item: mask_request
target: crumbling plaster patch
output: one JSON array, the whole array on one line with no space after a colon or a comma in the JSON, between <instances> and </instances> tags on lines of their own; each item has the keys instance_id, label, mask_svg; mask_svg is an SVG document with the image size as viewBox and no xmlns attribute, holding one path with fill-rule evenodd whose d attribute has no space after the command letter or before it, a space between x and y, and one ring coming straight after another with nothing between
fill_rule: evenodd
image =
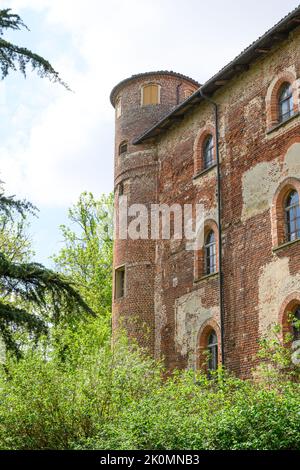
<instances>
[{"instance_id":1,"label":"crumbling plaster patch","mask_svg":"<svg viewBox=\"0 0 300 470\"><path fill-rule=\"evenodd\" d=\"M193 180L193 185L196 186L204 187L208 184L214 179L215 179L217 175L217 171L216 167L214 167L207 172L207 173L196 176Z\"/></svg>"},{"instance_id":2,"label":"crumbling plaster patch","mask_svg":"<svg viewBox=\"0 0 300 470\"><path fill-rule=\"evenodd\" d=\"M283 164L278 158L270 162L265 162L259 163L243 174L242 180L242 187L243 207L241 220L244 221L271 208L273 197L279 185L288 177L293 177L300 178L300 143L294 143L289 149L285 156Z\"/></svg>"},{"instance_id":3,"label":"crumbling plaster patch","mask_svg":"<svg viewBox=\"0 0 300 470\"><path fill-rule=\"evenodd\" d=\"M258 281L259 291L259 330L260 336L267 335L272 327L279 322L279 309L289 294L298 291L300 292L300 273L295 275L291 275L289 269L289 260L286 256L286 258L276 259L263 267Z\"/></svg>"},{"instance_id":4,"label":"crumbling plaster patch","mask_svg":"<svg viewBox=\"0 0 300 470\"><path fill-rule=\"evenodd\" d=\"M199 289L199 290L186 294L176 300L175 305L175 342L177 351L183 356L188 356L188 366L191 367L195 366L196 362L197 339L200 328L207 320L218 317L219 307L215 306L210 308L206 308L202 305L203 289Z\"/></svg>"}]
</instances>

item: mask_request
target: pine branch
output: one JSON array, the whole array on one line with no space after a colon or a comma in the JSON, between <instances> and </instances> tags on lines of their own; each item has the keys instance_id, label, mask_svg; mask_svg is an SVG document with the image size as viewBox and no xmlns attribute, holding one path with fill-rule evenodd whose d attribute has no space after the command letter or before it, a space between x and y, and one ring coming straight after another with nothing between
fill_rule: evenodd
<instances>
[{"instance_id":1,"label":"pine branch","mask_svg":"<svg viewBox=\"0 0 300 470\"><path fill-rule=\"evenodd\" d=\"M70 313L78 311L83 311L89 314L94 315L93 311L84 301L74 287L70 280L55 272L37 263L24 263L20 264L11 262L2 254L0 254L0 283L3 292L16 296L25 301L31 302L40 308L52 307L55 322L59 320L62 311ZM50 306L49 303L49 296L50 298Z\"/></svg>"},{"instance_id":2,"label":"pine branch","mask_svg":"<svg viewBox=\"0 0 300 470\"><path fill-rule=\"evenodd\" d=\"M31 65L32 70L36 71L41 78L47 77L50 81L56 82L62 85L70 91L70 89L66 83L60 78L58 74L49 62L39 55L34 53L26 48L15 45L0 38L0 68L1 74L0 78L3 79L8 75L10 71L15 71L19 70L26 78L26 70L28 65Z\"/></svg>"},{"instance_id":3,"label":"pine branch","mask_svg":"<svg viewBox=\"0 0 300 470\"><path fill-rule=\"evenodd\" d=\"M0 212L2 212L8 217L12 220L12 212L15 211L19 213L24 219L26 215L26 213L31 213L29 214L35 215L37 209L34 205L29 202L25 200L17 200L12 196L7 197L2 193L0 193Z\"/></svg>"},{"instance_id":4,"label":"pine branch","mask_svg":"<svg viewBox=\"0 0 300 470\"><path fill-rule=\"evenodd\" d=\"M82 298L71 281L67 278L37 263L17 263L8 258L4 253L0 251L0 335L3 339L7 349L11 350L19 357L21 353L15 338L15 332L24 329L34 334L37 339L42 334L47 332L49 322L56 323L64 316L72 316L79 313L87 313L91 315L95 315L93 311ZM35 213L35 208L30 202L17 200L13 197L6 197L0 191L0 214L2 218L14 221L14 212L18 213L24 219L27 213ZM17 306L18 301L22 308Z\"/></svg>"},{"instance_id":5,"label":"pine branch","mask_svg":"<svg viewBox=\"0 0 300 470\"><path fill-rule=\"evenodd\" d=\"M10 13L12 9L2 9L4 10L0 10L0 35L3 35L3 31L4 29L8 29L19 30L23 28L28 30L28 28L24 23L20 17L19 15Z\"/></svg>"},{"instance_id":6,"label":"pine branch","mask_svg":"<svg viewBox=\"0 0 300 470\"><path fill-rule=\"evenodd\" d=\"M32 66L32 70L36 71L39 76L43 78L46 77L51 81L59 83L69 90L71 89L68 86L59 76L59 75L48 61L41 56L32 52L26 48L15 45L1 38L0 39L0 79L4 79L8 75L10 71L15 71L19 70L26 78L26 71L28 66ZM3 35L4 30L8 29L19 30L22 28L28 29L19 16L15 14L10 13L11 9L0 10L0 36Z\"/></svg>"},{"instance_id":7,"label":"pine branch","mask_svg":"<svg viewBox=\"0 0 300 470\"><path fill-rule=\"evenodd\" d=\"M35 315L29 313L25 310L17 307L11 304L0 302L0 332L5 344L6 348L14 353L18 358L21 357L21 351L14 337L14 331L18 328L24 328L38 338L43 334L47 334L48 330L46 323Z\"/></svg>"}]
</instances>

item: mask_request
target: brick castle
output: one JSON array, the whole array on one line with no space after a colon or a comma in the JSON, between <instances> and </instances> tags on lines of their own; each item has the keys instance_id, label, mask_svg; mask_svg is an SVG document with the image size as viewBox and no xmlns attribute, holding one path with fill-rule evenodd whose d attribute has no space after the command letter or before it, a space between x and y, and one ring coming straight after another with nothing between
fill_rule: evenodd
<instances>
[{"instance_id":1,"label":"brick castle","mask_svg":"<svg viewBox=\"0 0 300 470\"><path fill-rule=\"evenodd\" d=\"M114 282L113 329L122 323L133 336L157 358L164 357L167 369L191 367L215 369L220 362L241 377L248 377L255 364L259 338L268 333L273 324L280 324L282 332L291 331L296 337L297 333L288 319L290 311L300 319L300 8L299 6L203 85L179 73L164 71L137 74L119 83L111 92L111 100L116 112L115 153L115 207L117 213L121 198L127 195L128 205L143 204L150 210L150 204L190 204L201 203L205 206L204 245L196 251L187 251L185 239L114 239ZM210 353L209 365L205 365L204 354L207 349Z\"/></svg>"}]
</instances>

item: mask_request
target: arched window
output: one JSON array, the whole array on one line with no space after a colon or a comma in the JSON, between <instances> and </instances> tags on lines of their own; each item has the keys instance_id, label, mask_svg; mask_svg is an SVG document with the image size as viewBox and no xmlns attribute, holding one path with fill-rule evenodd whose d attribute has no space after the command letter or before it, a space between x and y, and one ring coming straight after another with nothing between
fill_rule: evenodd
<instances>
[{"instance_id":1,"label":"arched window","mask_svg":"<svg viewBox=\"0 0 300 470\"><path fill-rule=\"evenodd\" d=\"M215 234L213 230L211 230L206 237L205 242L205 274L209 275L216 272L216 243Z\"/></svg>"},{"instance_id":2,"label":"arched window","mask_svg":"<svg viewBox=\"0 0 300 470\"><path fill-rule=\"evenodd\" d=\"M289 118L293 115L293 94L292 85L288 82L284 83L280 89L279 94L278 104L279 108L279 122L283 122Z\"/></svg>"},{"instance_id":3,"label":"arched window","mask_svg":"<svg viewBox=\"0 0 300 470\"><path fill-rule=\"evenodd\" d=\"M214 143L212 135L209 135L205 140L203 146L203 157L204 169L206 169L212 166L214 162Z\"/></svg>"},{"instance_id":4,"label":"arched window","mask_svg":"<svg viewBox=\"0 0 300 470\"><path fill-rule=\"evenodd\" d=\"M216 371L218 367L218 340L216 332L212 330L208 337L207 349L209 354L208 363L208 372L212 371Z\"/></svg>"},{"instance_id":5,"label":"arched window","mask_svg":"<svg viewBox=\"0 0 300 470\"><path fill-rule=\"evenodd\" d=\"M154 105L159 104L160 100L160 89L159 85L153 84L147 84L149 85L145 85L142 89L142 106L149 105Z\"/></svg>"},{"instance_id":6,"label":"arched window","mask_svg":"<svg viewBox=\"0 0 300 470\"><path fill-rule=\"evenodd\" d=\"M292 241L300 238L300 216L299 197L298 192L294 190L291 190L286 199L285 205L286 227L287 241Z\"/></svg>"},{"instance_id":7,"label":"arched window","mask_svg":"<svg viewBox=\"0 0 300 470\"><path fill-rule=\"evenodd\" d=\"M295 341L300 340L300 304L299 307L298 305L294 311L292 327L293 329L293 340Z\"/></svg>"},{"instance_id":8,"label":"arched window","mask_svg":"<svg viewBox=\"0 0 300 470\"><path fill-rule=\"evenodd\" d=\"M119 155L126 153L128 149L128 146L127 141L124 141L120 143L119 148Z\"/></svg>"}]
</instances>

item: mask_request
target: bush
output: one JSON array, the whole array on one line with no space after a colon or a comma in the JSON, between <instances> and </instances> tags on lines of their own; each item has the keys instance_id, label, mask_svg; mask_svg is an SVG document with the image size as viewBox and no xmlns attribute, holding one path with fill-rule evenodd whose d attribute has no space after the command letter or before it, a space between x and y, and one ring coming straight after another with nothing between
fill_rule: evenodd
<instances>
[{"instance_id":1,"label":"bush","mask_svg":"<svg viewBox=\"0 0 300 470\"><path fill-rule=\"evenodd\" d=\"M196 382L192 373L185 373L175 378L170 379L159 387L155 392L132 402L129 408L122 411L117 422L108 422L96 438L90 439L80 448L117 449L143 449L166 450L170 449L183 450L270 449L299 449L300 423L299 386L287 387L286 393L283 395L274 390L265 389L260 386L227 377L220 381L208 381L204 376L198 376Z\"/></svg>"},{"instance_id":2,"label":"bush","mask_svg":"<svg viewBox=\"0 0 300 470\"><path fill-rule=\"evenodd\" d=\"M11 358L2 370L0 378L0 449L69 449L92 436L97 435L105 424L117 418L123 408L127 408L131 402L149 393L160 381L160 366L135 347L129 347L125 338L120 338L115 346L111 349L110 340L106 340L102 345L97 345L91 336L80 337L80 328L76 335L72 331L69 336L75 340L71 346L64 332L62 344L66 347L67 354L61 362L61 344L59 348L58 358L56 349L45 358L45 352L40 350L27 352L23 359L18 362ZM95 323L90 321L89 330L95 334Z\"/></svg>"},{"instance_id":3,"label":"bush","mask_svg":"<svg viewBox=\"0 0 300 470\"><path fill-rule=\"evenodd\" d=\"M300 385L287 378L276 382L273 368L272 381L261 379L257 382L243 381L232 377L220 370L210 380L203 374L195 374L191 371L176 372L173 376L166 379L161 365L150 358L135 345L129 345L125 337L116 338L113 347L101 321L97 319L55 332L52 350L40 349L28 351L20 361L9 359L0 376L0 449L149 449L157 450L170 449L211 449L300 449L300 404L299 399Z\"/></svg>"}]
</instances>

